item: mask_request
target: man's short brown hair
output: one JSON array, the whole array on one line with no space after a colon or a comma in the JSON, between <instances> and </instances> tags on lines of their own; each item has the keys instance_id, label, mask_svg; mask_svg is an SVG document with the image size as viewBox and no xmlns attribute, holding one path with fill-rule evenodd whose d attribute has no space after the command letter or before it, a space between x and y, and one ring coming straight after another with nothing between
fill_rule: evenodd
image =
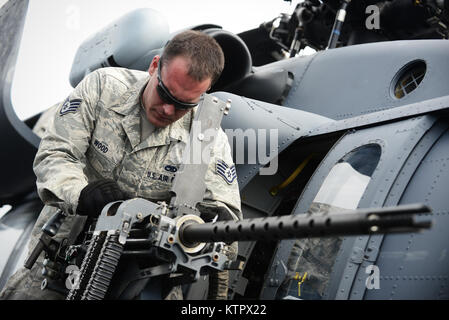
<instances>
[{"instance_id":1,"label":"man's short brown hair","mask_svg":"<svg viewBox=\"0 0 449 320\"><path fill-rule=\"evenodd\" d=\"M224 67L224 54L219 44L210 36L202 32L190 30L178 34L170 40L168 44L165 47L161 59L164 66L168 64L174 57L182 56L190 60L188 75L197 81L201 81L210 77L212 80L212 84L217 81Z\"/></svg>"}]
</instances>

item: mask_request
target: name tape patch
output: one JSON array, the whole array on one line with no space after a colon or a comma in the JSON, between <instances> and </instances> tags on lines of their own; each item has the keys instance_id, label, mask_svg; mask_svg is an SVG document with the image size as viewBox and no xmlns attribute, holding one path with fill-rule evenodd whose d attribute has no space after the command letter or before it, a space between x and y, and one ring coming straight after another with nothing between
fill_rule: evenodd
<instances>
[{"instance_id":1,"label":"name tape patch","mask_svg":"<svg viewBox=\"0 0 449 320\"><path fill-rule=\"evenodd\" d=\"M153 180L155 180L168 183L172 183L175 177L176 176L170 176L156 172L150 171L148 171L147 176L149 178Z\"/></svg>"},{"instance_id":2,"label":"name tape patch","mask_svg":"<svg viewBox=\"0 0 449 320\"><path fill-rule=\"evenodd\" d=\"M75 113L79 107L82 101L81 99L71 99L73 100L66 99L60 110L60 114L61 116L66 114L69 113Z\"/></svg>"},{"instance_id":3,"label":"name tape patch","mask_svg":"<svg viewBox=\"0 0 449 320\"><path fill-rule=\"evenodd\" d=\"M108 146L103 142L101 142L96 139L94 141L94 146L102 152L105 153L109 152L108 151Z\"/></svg>"},{"instance_id":4,"label":"name tape patch","mask_svg":"<svg viewBox=\"0 0 449 320\"><path fill-rule=\"evenodd\" d=\"M216 174L217 174L223 178L228 184L232 184L236 178L237 178L235 165L232 165L231 167L222 160L218 159L216 165Z\"/></svg>"}]
</instances>

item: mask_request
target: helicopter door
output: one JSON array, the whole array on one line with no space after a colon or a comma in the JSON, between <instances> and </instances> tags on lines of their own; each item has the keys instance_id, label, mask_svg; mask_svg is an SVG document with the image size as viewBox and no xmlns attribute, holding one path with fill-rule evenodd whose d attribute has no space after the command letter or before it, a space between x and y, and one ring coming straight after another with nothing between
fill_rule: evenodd
<instances>
[{"instance_id":1,"label":"helicopter door","mask_svg":"<svg viewBox=\"0 0 449 320\"><path fill-rule=\"evenodd\" d=\"M449 275L449 258L447 254L449 249L449 235L447 231L449 224L448 214L449 202L447 191L449 187L449 172L447 168L449 164L449 135L447 119L440 119L417 143L413 151L406 160L390 189L385 201L385 206L410 203L423 203L432 208L432 228L428 231L420 233L373 235L366 238L368 256L363 260L368 260L360 265L355 275L350 291L344 289L346 285L342 280L333 282L329 289L329 296L339 299L439 299L449 299L448 279ZM343 272L343 279L351 268L350 264L344 265L340 263L335 271L339 273ZM373 273L373 265L377 270L377 275ZM378 277L377 284L375 281L374 276Z\"/></svg>"},{"instance_id":2,"label":"helicopter door","mask_svg":"<svg viewBox=\"0 0 449 320\"><path fill-rule=\"evenodd\" d=\"M293 214L322 211L331 212L333 208L348 209L390 206L397 205L404 190L409 182L410 177L425 154L423 150L431 148L436 138L434 136L440 134L446 125L437 122L437 116L424 116L355 131L349 131L340 139L326 156L306 186L295 207ZM366 280L370 275L364 273L369 266L379 267L376 262L383 235L357 236L335 238L322 238L281 241L274 256L260 296L261 299L282 299L287 298L310 299L338 299L363 298ZM403 170L409 170L408 179L404 178ZM406 203L418 202L411 199ZM380 290L384 289L381 282ZM390 235L401 237L405 235ZM414 163L409 165L412 158Z\"/></svg>"}]
</instances>

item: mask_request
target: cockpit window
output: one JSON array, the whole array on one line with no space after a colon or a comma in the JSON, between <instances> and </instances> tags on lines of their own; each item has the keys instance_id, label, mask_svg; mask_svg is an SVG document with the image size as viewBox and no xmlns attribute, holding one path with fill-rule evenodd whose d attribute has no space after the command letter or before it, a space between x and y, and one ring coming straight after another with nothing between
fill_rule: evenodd
<instances>
[{"instance_id":1,"label":"cockpit window","mask_svg":"<svg viewBox=\"0 0 449 320\"><path fill-rule=\"evenodd\" d=\"M337 211L353 210L357 208L358 204L364 193L379 162L381 151L380 145L370 144L358 148L347 154L336 163L327 176L309 208L308 213L330 213ZM288 261L288 277L278 292L278 297L292 296L302 299L322 299L328 284L334 262L342 241L341 236L331 238L314 238L300 239L295 242Z\"/></svg>"}]
</instances>

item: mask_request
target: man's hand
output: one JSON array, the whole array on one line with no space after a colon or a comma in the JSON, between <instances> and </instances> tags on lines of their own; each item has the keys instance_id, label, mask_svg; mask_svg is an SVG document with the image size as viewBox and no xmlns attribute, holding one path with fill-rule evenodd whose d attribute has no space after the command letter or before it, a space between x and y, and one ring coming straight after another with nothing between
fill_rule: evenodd
<instances>
[{"instance_id":1,"label":"man's hand","mask_svg":"<svg viewBox=\"0 0 449 320\"><path fill-rule=\"evenodd\" d=\"M116 181L108 179L103 179L88 184L81 192L80 195L77 210L77 214L87 216L91 218L96 218L100 215L101 211L105 205L111 202L121 200L125 200L130 198L120 189Z\"/></svg>"}]
</instances>

